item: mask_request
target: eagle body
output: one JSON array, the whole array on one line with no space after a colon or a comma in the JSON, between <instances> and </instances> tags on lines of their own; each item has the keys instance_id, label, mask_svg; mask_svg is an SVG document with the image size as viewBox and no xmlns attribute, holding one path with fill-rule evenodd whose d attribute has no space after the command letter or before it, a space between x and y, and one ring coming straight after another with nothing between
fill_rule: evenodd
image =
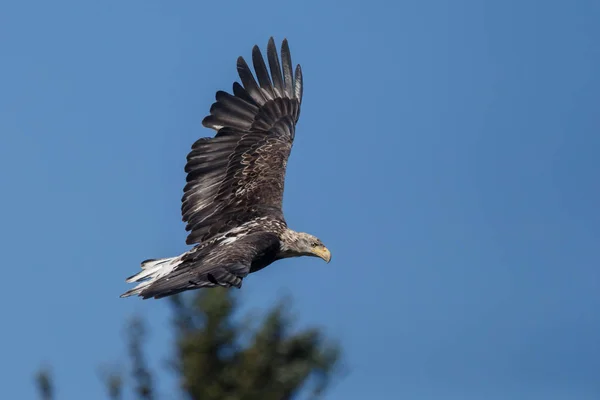
<instances>
[{"instance_id":1,"label":"eagle body","mask_svg":"<svg viewBox=\"0 0 600 400\"><path fill-rule=\"evenodd\" d=\"M329 262L331 256L328 249L315 236L289 229L282 212L282 206L286 168L295 135L295 128L299 117L303 91L302 73L299 64L293 72L288 42L284 39L281 48L281 63L272 37L267 46L268 70L258 46L254 46L251 56L258 83L243 57L238 57L237 68L241 83L233 83L233 94L218 90L209 115L204 118L203 125L216 131L216 136L201 138L194 143L188 155L185 170L187 174L181 209L188 235L185 243L195 246L180 256L169 258L145 260L141 265L142 271L128 278L127 282L138 282L137 286L120 296L138 295L144 298L161 298L188 290L216 286L241 288L242 281L248 274L258 271L282 258L302 256L317 256Z\"/></svg>"}]
</instances>

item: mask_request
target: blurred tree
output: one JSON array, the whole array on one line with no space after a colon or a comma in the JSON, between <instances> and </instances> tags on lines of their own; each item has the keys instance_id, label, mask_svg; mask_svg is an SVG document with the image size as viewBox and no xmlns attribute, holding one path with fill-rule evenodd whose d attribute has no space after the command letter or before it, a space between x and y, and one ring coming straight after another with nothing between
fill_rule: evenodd
<instances>
[{"instance_id":1,"label":"blurred tree","mask_svg":"<svg viewBox=\"0 0 600 400\"><path fill-rule=\"evenodd\" d=\"M191 400L289 400L297 398L301 391L305 392L312 398L318 398L324 393L338 369L340 350L338 346L327 342L322 332L317 329L307 329L293 333L289 301L282 301L270 310L261 322L254 324L249 316L237 323L234 317L237 307L236 297L231 290L217 288L209 290L198 291L189 297L180 295L171 297L175 334L175 353L171 363L179 379L180 390ZM128 326L128 345L134 385L133 390L138 400L152 400L158 398L154 390L153 378L145 360L143 346L146 334L143 322L136 318ZM111 400L121 400L123 388L123 380L120 374L113 371L103 376ZM38 376L38 388L43 400L52 400L52 385L48 372L42 371Z\"/></svg>"},{"instance_id":2,"label":"blurred tree","mask_svg":"<svg viewBox=\"0 0 600 400\"><path fill-rule=\"evenodd\" d=\"M51 378L49 370L46 368L42 368L36 375L36 383L42 400L53 400L54 398L53 394L53 390Z\"/></svg>"}]
</instances>

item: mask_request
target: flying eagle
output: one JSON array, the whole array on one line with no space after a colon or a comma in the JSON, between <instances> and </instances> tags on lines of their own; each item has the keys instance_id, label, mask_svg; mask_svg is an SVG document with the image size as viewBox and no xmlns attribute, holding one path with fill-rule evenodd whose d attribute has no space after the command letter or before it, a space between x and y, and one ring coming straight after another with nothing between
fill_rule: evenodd
<instances>
[{"instance_id":1,"label":"flying eagle","mask_svg":"<svg viewBox=\"0 0 600 400\"><path fill-rule=\"evenodd\" d=\"M289 47L286 39L282 41L280 62L273 38L269 39L267 51L270 75L258 45L253 47L252 58L258 84L243 56L237 59L237 69L242 84L233 83L233 94L217 90L216 99L201 124L216 131L216 136L198 139L192 146L185 168L187 175L182 202L182 214L188 233L186 244L196 246L177 257L146 260L141 263L142 271L126 279L127 283L138 282L137 286L124 293L120 297L138 295L144 298L161 298L192 289L221 286L240 288L245 277L283 258L303 256L317 256L329 263L331 257L330 252L319 239L312 235L288 229L282 210L282 204L286 166L295 135L295 126L299 117L303 91L303 82L300 64L293 71Z\"/></svg>"}]
</instances>

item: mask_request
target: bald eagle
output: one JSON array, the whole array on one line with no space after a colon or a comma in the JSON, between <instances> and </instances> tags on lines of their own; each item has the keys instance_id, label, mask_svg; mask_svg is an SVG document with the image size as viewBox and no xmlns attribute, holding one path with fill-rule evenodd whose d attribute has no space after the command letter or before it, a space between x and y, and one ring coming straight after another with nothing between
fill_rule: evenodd
<instances>
[{"instance_id":1,"label":"bald eagle","mask_svg":"<svg viewBox=\"0 0 600 400\"><path fill-rule=\"evenodd\" d=\"M252 60L258 84L243 56L237 59L237 69L241 82L233 83L233 94L217 90L216 99L201 124L216 131L215 137L201 138L192 145L185 168L187 175L182 202L182 214L188 233L186 244L196 246L177 257L146 260L141 263L142 271L126 279L127 283L138 282L137 286L124 293L120 297L138 295L145 299L166 297L188 290L209 287L241 287L242 281L248 274L261 270L275 261L288 257L317 256L329 263L331 256L330 252L316 236L288 229L282 210L282 204L286 166L295 136L295 127L299 117L303 91L302 71L298 64L293 72L290 50L286 39L282 41L280 62L274 40L270 38L266 49L270 75L258 45L253 47Z\"/></svg>"}]
</instances>

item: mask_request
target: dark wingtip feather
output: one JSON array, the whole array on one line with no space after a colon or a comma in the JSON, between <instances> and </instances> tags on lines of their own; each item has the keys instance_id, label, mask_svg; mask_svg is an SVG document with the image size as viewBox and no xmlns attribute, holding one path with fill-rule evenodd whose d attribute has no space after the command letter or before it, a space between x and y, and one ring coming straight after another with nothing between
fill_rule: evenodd
<instances>
[{"instance_id":1,"label":"dark wingtip feather","mask_svg":"<svg viewBox=\"0 0 600 400\"><path fill-rule=\"evenodd\" d=\"M219 124L214 115L208 115L203 119L201 123L204 127L213 129L217 130L221 128L221 124Z\"/></svg>"},{"instance_id":2,"label":"dark wingtip feather","mask_svg":"<svg viewBox=\"0 0 600 400\"><path fill-rule=\"evenodd\" d=\"M237 68L238 74L242 82L243 87L250 97L257 103L261 105L265 103L265 99L248 65L243 57L239 56L237 60Z\"/></svg>"},{"instance_id":3,"label":"dark wingtip feather","mask_svg":"<svg viewBox=\"0 0 600 400\"><path fill-rule=\"evenodd\" d=\"M298 64L296 67L295 75L294 88L295 96L301 104L303 93L303 80L301 66Z\"/></svg>"},{"instance_id":4,"label":"dark wingtip feather","mask_svg":"<svg viewBox=\"0 0 600 400\"><path fill-rule=\"evenodd\" d=\"M278 55L274 39L272 36L269 40L267 48L267 56L271 73L272 78L274 87L277 95L282 97L284 94L284 87L282 73Z\"/></svg>"},{"instance_id":5,"label":"dark wingtip feather","mask_svg":"<svg viewBox=\"0 0 600 400\"><path fill-rule=\"evenodd\" d=\"M284 39L282 43L281 50L281 54L283 69L283 73L284 87L287 97L292 98L293 96L293 76L291 56L289 45L287 39Z\"/></svg>"},{"instance_id":6,"label":"dark wingtip feather","mask_svg":"<svg viewBox=\"0 0 600 400\"><path fill-rule=\"evenodd\" d=\"M257 106L257 104L247 92L238 82L234 82L233 85L232 90L234 95L252 104Z\"/></svg>"},{"instance_id":7,"label":"dark wingtip feather","mask_svg":"<svg viewBox=\"0 0 600 400\"><path fill-rule=\"evenodd\" d=\"M252 59L255 72L259 82L260 87L262 88L270 99L274 98L273 87L262 54L259 47L255 45L252 50Z\"/></svg>"}]
</instances>

